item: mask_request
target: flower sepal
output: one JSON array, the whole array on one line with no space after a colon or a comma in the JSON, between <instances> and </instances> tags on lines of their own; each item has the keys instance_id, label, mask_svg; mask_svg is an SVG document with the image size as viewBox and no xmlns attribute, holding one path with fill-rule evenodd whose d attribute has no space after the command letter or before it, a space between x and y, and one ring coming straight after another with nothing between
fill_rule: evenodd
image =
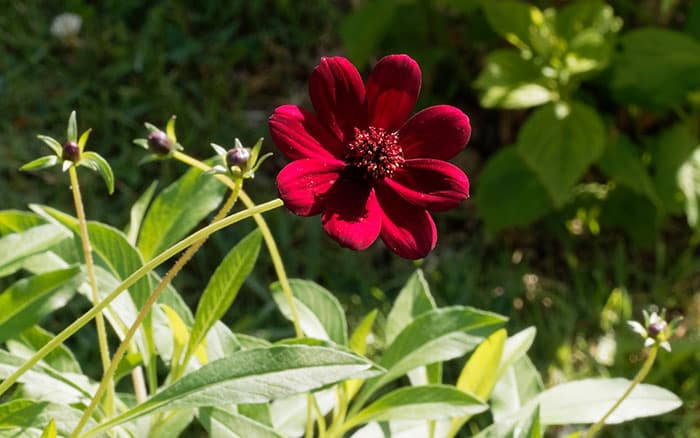
<instances>
[{"instance_id":1,"label":"flower sepal","mask_svg":"<svg viewBox=\"0 0 700 438\"><path fill-rule=\"evenodd\" d=\"M681 317L677 317L669 322L666 321L666 310L664 309L659 313L653 310L650 314L647 310L643 310L644 324L636 321L628 321L628 324L634 332L640 335L644 340L644 347L650 347L656 344L667 351L671 351L670 339L675 333L682 319Z\"/></svg>"}]
</instances>

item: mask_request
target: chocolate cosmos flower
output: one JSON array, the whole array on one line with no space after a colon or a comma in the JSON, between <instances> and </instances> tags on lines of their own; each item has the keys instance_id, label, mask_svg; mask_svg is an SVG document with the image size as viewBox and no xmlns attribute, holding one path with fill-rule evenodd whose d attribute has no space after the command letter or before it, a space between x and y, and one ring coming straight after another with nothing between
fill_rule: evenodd
<instances>
[{"instance_id":1,"label":"chocolate cosmos flower","mask_svg":"<svg viewBox=\"0 0 700 438\"><path fill-rule=\"evenodd\" d=\"M410 259L422 258L435 247L437 236L436 227L429 212L450 210L469 196L469 182L463 171L446 161L461 151L469 140L471 129L468 117L457 108L446 105L432 106L408 118L415 105L421 85L421 72L416 62L407 55L391 55L379 60L364 85L358 70L343 57L323 58L310 77L309 89L315 114L292 104L277 107L269 122L272 138L277 147L292 161L278 174L277 181L280 196L289 210L298 215L307 216L322 214L322 223L326 232L341 245L356 250L366 249L379 237L399 256Z\"/></svg>"}]
</instances>

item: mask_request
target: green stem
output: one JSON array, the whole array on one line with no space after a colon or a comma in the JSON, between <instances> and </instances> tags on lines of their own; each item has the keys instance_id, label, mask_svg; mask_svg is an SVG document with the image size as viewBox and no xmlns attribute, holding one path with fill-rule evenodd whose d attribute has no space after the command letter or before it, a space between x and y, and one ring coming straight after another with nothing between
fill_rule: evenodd
<instances>
[{"instance_id":1,"label":"green stem","mask_svg":"<svg viewBox=\"0 0 700 438\"><path fill-rule=\"evenodd\" d=\"M74 165L69 168L70 182L78 221L80 234L85 261L85 265L91 290L91 296L93 304L99 303L99 298L94 269L94 265L83 202L80 190L76 168ZM96 322L100 354L103 370L106 374L110 362L109 358L110 354L107 339L106 329L102 313L101 312L96 315ZM105 410L108 416L113 415L114 389L113 383L109 385L108 392L108 396L105 405Z\"/></svg>"},{"instance_id":2,"label":"green stem","mask_svg":"<svg viewBox=\"0 0 700 438\"><path fill-rule=\"evenodd\" d=\"M266 212L282 206L283 202L279 199L275 199L252 208L233 214L198 231L183 239L146 263L133 273L108 295L65 329L55 336L12 374L0 384L0 396L9 389L23 374L34 366L39 361L69 338L94 318L118 296L154 269L178 253L202 239L232 224L257 214Z\"/></svg>"},{"instance_id":3,"label":"green stem","mask_svg":"<svg viewBox=\"0 0 700 438\"><path fill-rule=\"evenodd\" d=\"M148 298L116 351L108 368L90 403L69 438L77 438L94 411L103 394L108 387L117 368L133 337L165 288L207 240L208 236L195 243L187 249L166 274ZM237 199L241 186L239 181L235 188L225 203L214 218L213 223L223 219L228 212L232 207Z\"/></svg>"},{"instance_id":4,"label":"green stem","mask_svg":"<svg viewBox=\"0 0 700 438\"><path fill-rule=\"evenodd\" d=\"M289 306L296 337L300 339L304 337L301 327L297 309L294 301L292 292L280 253L273 236L264 218L260 214L252 216L261 232L269 252L277 276L284 294ZM174 151L173 157L182 162L205 172L211 170L211 167L201 161L179 151ZM252 208L256 205L245 192L241 190L240 198L247 208ZM218 180L232 189L236 184L228 177L221 174L214 175Z\"/></svg>"},{"instance_id":5,"label":"green stem","mask_svg":"<svg viewBox=\"0 0 700 438\"><path fill-rule=\"evenodd\" d=\"M643 365L627 389L611 408L610 408L600 420L588 429L583 438L591 438L604 426L605 422L620 405L629 395L637 385L645 379L652 367L655 361L659 347L658 344L654 344L651 348L648 356Z\"/></svg>"}]
</instances>

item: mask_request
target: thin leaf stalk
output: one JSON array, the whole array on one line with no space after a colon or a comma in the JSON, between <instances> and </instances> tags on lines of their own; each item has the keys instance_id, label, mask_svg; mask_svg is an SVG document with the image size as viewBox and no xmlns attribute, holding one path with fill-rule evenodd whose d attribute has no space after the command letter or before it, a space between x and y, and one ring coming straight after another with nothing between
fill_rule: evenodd
<instances>
[{"instance_id":1,"label":"thin leaf stalk","mask_svg":"<svg viewBox=\"0 0 700 438\"><path fill-rule=\"evenodd\" d=\"M91 291L91 299L94 304L99 303L99 297L94 268L94 264L84 208L76 168L73 164L69 169L70 182L78 221L80 234L88 279ZM105 375L109 367L109 348L103 314L101 312L97 314L95 319L97 328L98 342L103 371ZM114 386L110 379L105 407L106 415L112 416L114 407Z\"/></svg>"},{"instance_id":2,"label":"thin leaf stalk","mask_svg":"<svg viewBox=\"0 0 700 438\"><path fill-rule=\"evenodd\" d=\"M275 199L226 217L205 227L183 239L144 264L121 283L101 301L97 303L89 310L53 338L5 380L0 385L0 395L4 394L22 375L47 355L57 348L67 339L77 332L94 318L123 292L160 265L185 249L202 239L218 231L246 218L272 210L283 205L281 199Z\"/></svg>"},{"instance_id":3,"label":"thin leaf stalk","mask_svg":"<svg viewBox=\"0 0 700 438\"><path fill-rule=\"evenodd\" d=\"M167 286L173 279L191 259L207 240L208 235L192 245L184 252L161 280L144 304L142 308L117 349L107 370L90 403L70 436L72 438L77 437L87 423L108 386L117 368L131 341L155 303ZM233 206L237 200L242 184L238 182L231 194L213 219L214 223L223 219ZM185 359L189 357L186 354Z\"/></svg>"},{"instance_id":4,"label":"thin leaf stalk","mask_svg":"<svg viewBox=\"0 0 700 438\"><path fill-rule=\"evenodd\" d=\"M630 394L638 384L642 382L646 378L654 363L657 356L659 346L656 342L651 348L649 353L642 367L637 374L626 390L610 409L605 413L601 419L589 428L583 436L583 438L592 438L605 424L605 422Z\"/></svg>"}]
</instances>

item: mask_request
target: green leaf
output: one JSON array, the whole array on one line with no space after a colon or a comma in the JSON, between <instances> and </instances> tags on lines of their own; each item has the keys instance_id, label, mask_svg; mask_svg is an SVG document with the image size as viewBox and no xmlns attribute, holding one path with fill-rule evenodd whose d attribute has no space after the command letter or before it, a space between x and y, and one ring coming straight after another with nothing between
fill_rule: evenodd
<instances>
[{"instance_id":1,"label":"green leaf","mask_svg":"<svg viewBox=\"0 0 700 438\"><path fill-rule=\"evenodd\" d=\"M557 207L561 207L569 198L573 187L584 174L590 165L598 159L604 150L605 140L605 128L603 122L593 109L583 104L575 102L570 105L568 114L562 117L557 114L556 106L551 104L538 109L525 123L519 132L517 148L524 161L535 173L548 191Z\"/></svg>"},{"instance_id":2,"label":"green leaf","mask_svg":"<svg viewBox=\"0 0 700 438\"><path fill-rule=\"evenodd\" d=\"M196 412L192 409L183 409L170 412L169 415L162 417L157 417L151 423L151 427L148 431L147 436L156 437L180 437L182 433L190 424L194 418Z\"/></svg>"},{"instance_id":3,"label":"green leaf","mask_svg":"<svg viewBox=\"0 0 700 438\"><path fill-rule=\"evenodd\" d=\"M97 171L101 176L107 186L109 194L114 193L114 176L111 168L108 162L100 155L94 152L89 151L84 153L80 163L86 165L93 170Z\"/></svg>"},{"instance_id":4,"label":"green leaf","mask_svg":"<svg viewBox=\"0 0 700 438\"><path fill-rule=\"evenodd\" d=\"M11 354L28 359L51 340L56 335L36 325L21 333L17 340L7 340L7 348ZM65 345L61 344L45 356L42 361L58 371L70 373L83 373L79 363L71 351Z\"/></svg>"},{"instance_id":5,"label":"green leaf","mask_svg":"<svg viewBox=\"0 0 700 438\"><path fill-rule=\"evenodd\" d=\"M143 222L139 237L138 247L141 251L145 260L149 260L182 238L214 209L218 206L222 199L226 188L215 179L196 169L191 169L182 177L170 185L157 196L149 209Z\"/></svg>"},{"instance_id":6,"label":"green leaf","mask_svg":"<svg viewBox=\"0 0 700 438\"><path fill-rule=\"evenodd\" d=\"M504 316L467 307L456 306L429 311L419 316L403 329L387 349L378 364L387 369L386 373L368 381L358 397L363 402L380 387L418 367L452 359L463 355L474 348L493 332L502 326L506 320ZM362 405L359 400L355 406Z\"/></svg>"},{"instance_id":7,"label":"green leaf","mask_svg":"<svg viewBox=\"0 0 700 438\"><path fill-rule=\"evenodd\" d=\"M499 329L482 342L474 351L462 370L456 384L457 389L471 393L482 400L488 400L489 397L498 377L498 368L492 365L498 363L501 359L507 334L505 329Z\"/></svg>"},{"instance_id":8,"label":"green leaf","mask_svg":"<svg viewBox=\"0 0 700 438\"><path fill-rule=\"evenodd\" d=\"M243 283L252 270L258 257L262 238L259 230L254 230L237 244L227 255L215 271L200 298L185 355L186 362L205 337L210 328L224 315L237 295Z\"/></svg>"},{"instance_id":9,"label":"green leaf","mask_svg":"<svg viewBox=\"0 0 700 438\"><path fill-rule=\"evenodd\" d=\"M433 310L437 307L430 291L429 286L426 281L422 270L417 270L408 280L399 293L387 317L387 321L385 331L385 341L387 345L391 344L399 333L417 317L429 311Z\"/></svg>"},{"instance_id":10,"label":"green leaf","mask_svg":"<svg viewBox=\"0 0 700 438\"><path fill-rule=\"evenodd\" d=\"M62 156L63 150L63 146L56 140L51 137L43 135L36 136L45 143L55 154L58 157Z\"/></svg>"},{"instance_id":11,"label":"green leaf","mask_svg":"<svg viewBox=\"0 0 700 438\"><path fill-rule=\"evenodd\" d=\"M82 416L82 412L74 408L53 403L19 399L0 404L0 428L3 432L2 436L31 437L44 437L69 436ZM87 425L94 426L95 422L91 419Z\"/></svg>"},{"instance_id":12,"label":"green leaf","mask_svg":"<svg viewBox=\"0 0 700 438\"><path fill-rule=\"evenodd\" d=\"M78 139L77 134L77 129L76 112L75 110L70 113L67 129L67 141L77 143Z\"/></svg>"},{"instance_id":13,"label":"green leaf","mask_svg":"<svg viewBox=\"0 0 700 438\"><path fill-rule=\"evenodd\" d=\"M79 267L75 266L67 269L49 272L26 279L19 280L0 294L0 309L4 309L0 314L0 343L10 338L19 336L21 332L37 323L49 314L65 305L74 294L79 283L77 278L80 271Z\"/></svg>"},{"instance_id":14,"label":"green leaf","mask_svg":"<svg viewBox=\"0 0 700 438\"><path fill-rule=\"evenodd\" d=\"M534 341L537 331L535 327L531 326L507 338L504 344L502 354L499 361L497 375L500 377L510 366L521 358L524 357Z\"/></svg>"},{"instance_id":15,"label":"green leaf","mask_svg":"<svg viewBox=\"0 0 700 438\"><path fill-rule=\"evenodd\" d=\"M683 103L688 93L700 87L700 43L683 33L667 29L649 27L626 32L620 39L621 51L615 58L613 65L613 75L611 85L615 97L622 102L643 105L658 108L665 108Z\"/></svg>"},{"instance_id":16,"label":"green leaf","mask_svg":"<svg viewBox=\"0 0 700 438\"><path fill-rule=\"evenodd\" d=\"M624 136L620 134L615 141L609 143L606 147L603 155L598 162L600 169L610 178L626 186L636 193L647 197L658 206L660 202L652 180L642 161L639 153L636 147Z\"/></svg>"},{"instance_id":17,"label":"green leaf","mask_svg":"<svg viewBox=\"0 0 700 438\"><path fill-rule=\"evenodd\" d=\"M493 30L515 46L521 49L529 49L530 41L531 28L536 21L541 21L542 14L538 8L519 1L507 0L492 1L490 0L482 0L481 6L489 23Z\"/></svg>"},{"instance_id":18,"label":"green leaf","mask_svg":"<svg viewBox=\"0 0 700 438\"><path fill-rule=\"evenodd\" d=\"M55 420L52 418L49 423L44 430L41 436L41 438L56 438L57 436L57 432Z\"/></svg>"},{"instance_id":19,"label":"green leaf","mask_svg":"<svg viewBox=\"0 0 700 438\"><path fill-rule=\"evenodd\" d=\"M256 421L246 416L233 412L229 412L217 407L200 408L198 418L211 437L242 438L255 437L266 438L282 438L282 436L266 425Z\"/></svg>"},{"instance_id":20,"label":"green leaf","mask_svg":"<svg viewBox=\"0 0 700 438\"><path fill-rule=\"evenodd\" d=\"M697 229L700 224L699 218L700 214L699 198L700 196L700 143L691 156L680 168L677 175L678 185L685 198L685 210L688 223L690 226Z\"/></svg>"},{"instance_id":21,"label":"green leaf","mask_svg":"<svg viewBox=\"0 0 700 438\"><path fill-rule=\"evenodd\" d=\"M505 108L509 109L526 108L541 105L550 101L555 95L548 89L546 81L537 65L531 61L523 58L517 51L510 49L493 50L487 57L484 68L474 84L481 92L481 105L488 108Z\"/></svg>"},{"instance_id":22,"label":"green leaf","mask_svg":"<svg viewBox=\"0 0 700 438\"><path fill-rule=\"evenodd\" d=\"M346 424L354 426L372 421L385 421L402 419L419 420L435 420L473 415L487 410L487 405L476 397L453 387L445 385L427 385L415 387L404 387L385 395L355 415L348 419Z\"/></svg>"},{"instance_id":23,"label":"green leaf","mask_svg":"<svg viewBox=\"0 0 700 438\"><path fill-rule=\"evenodd\" d=\"M91 128L83 132L78 141L78 146L81 153L83 152L88 139L92 130Z\"/></svg>"},{"instance_id":24,"label":"green leaf","mask_svg":"<svg viewBox=\"0 0 700 438\"><path fill-rule=\"evenodd\" d=\"M19 170L24 171L38 170L51 167L58 163L58 157L54 155L49 155L47 156L43 156L30 162L23 165Z\"/></svg>"},{"instance_id":25,"label":"green leaf","mask_svg":"<svg viewBox=\"0 0 700 438\"><path fill-rule=\"evenodd\" d=\"M681 167L692 158L694 152L698 146L698 137L693 127L683 123L677 123L657 136L652 162L655 168L654 179L656 190L666 210L671 213L676 214L685 211L684 198L680 191L678 178Z\"/></svg>"},{"instance_id":26,"label":"green leaf","mask_svg":"<svg viewBox=\"0 0 700 438\"><path fill-rule=\"evenodd\" d=\"M347 325L344 311L337 298L324 288L312 281L297 279L291 279L289 283L293 294L302 329L308 337L332 341L340 345L348 345ZM273 296L280 310L287 319L291 320L291 312L286 298L279 283L274 283L271 287L273 291Z\"/></svg>"},{"instance_id":27,"label":"green leaf","mask_svg":"<svg viewBox=\"0 0 700 438\"><path fill-rule=\"evenodd\" d=\"M552 202L546 189L531 169L526 165L515 147L506 147L494 155L486 164L479 177L479 182L475 196L479 214L484 219L486 227L490 232L496 232L508 227L519 226L526 226L545 215L552 210Z\"/></svg>"},{"instance_id":28,"label":"green leaf","mask_svg":"<svg viewBox=\"0 0 700 438\"><path fill-rule=\"evenodd\" d=\"M491 401L491 410L495 422L507 421L512 418L518 412L529 402L535 398L544 388L541 378L535 367L527 356L523 355L504 371L492 392Z\"/></svg>"},{"instance_id":29,"label":"green leaf","mask_svg":"<svg viewBox=\"0 0 700 438\"><path fill-rule=\"evenodd\" d=\"M16 210L2 210L0 213L0 236L3 236L7 234L17 233L28 230L28 229L39 225L46 224L45 220L36 214L31 212Z\"/></svg>"},{"instance_id":30,"label":"green leaf","mask_svg":"<svg viewBox=\"0 0 700 438\"><path fill-rule=\"evenodd\" d=\"M31 256L45 251L70 236L62 227L52 224L47 224L34 227L20 233L10 234L0 238L0 277L12 274L21 267L21 263Z\"/></svg>"},{"instance_id":31,"label":"green leaf","mask_svg":"<svg viewBox=\"0 0 700 438\"><path fill-rule=\"evenodd\" d=\"M373 363L356 355L325 347L315 347L296 345L288 345L240 351L226 358L212 362L190 373L161 391L143 403L93 429L91 433L109 429L113 426L152 413L192 407L200 407L247 403L260 403L298 393L308 392L345 379L371 368Z\"/></svg>"},{"instance_id":32,"label":"green leaf","mask_svg":"<svg viewBox=\"0 0 700 438\"><path fill-rule=\"evenodd\" d=\"M21 375L18 381L22 384L19 388L18 394L40 401L47 401L62 404L87 403L92 396L89 391L93 389L93 385L85 375L57 371L47 365L39 363ZM0 349L0 380L6 379L26 362L25 358L13 355Z\"/></svg>"},{"instance_id":33,"label":"green leaf","mask_svg":"<svg viewBox=\"0 0 700 438\"><path fill-rule=\"evenodd\" d=\"M632 381L622 378L602 378L598 379L587 379L561 384L548 389L540 394L536 399L540 406L541 421L543 425L576 424L595 423L607 412L622 395L629 386ZM674 410L682 405L682 401L673 393L663 388L647 384L639 384L629 395L615 411L606 420L605 424L615 424L634 419L658 415Z\"/></svg>"},{"instance_id":34,"label":"green leaf","mask_svg":"<svg viewBox=\"0 0 700 438\"><path fill-rule=\"evenodd\" d=\"M371 330L379 310L375 309L365 316L361 322L356 328L349 340L349 346L352 351L363 356L366 352L367 338L371 332Z\"/></svg>"},{"instance_id":35,"label":"green leaf","mask_svg":"<svg viewBox=\"0 0 700 438\"><path fill-rule=\"evenodd\" d=\"M494 424L478 433L472 438L540 438L544 435L540 422L540 411L538 405L524 407L516 416Z\"/></svg>"},{"instance_id":36,"label":"green leaf","mask_svg":"<svg viewBox=\"0 0 700 438\"><path fill-rule=\"evenodd\" d=\"M137 240L141 225L147 209L153 197L158 181L153 181L147 189L132 206L130 212L130 221L124 233L127 235L127 239L131 245L136 245Z\"/></svg>"},{"instance_id":37,"label":"green leaf","mask_svg":"<svg viewBox=\"0 0 700 438\"><path fill-rule=\"evenodd\" d=\"M363 2L343 18L339 28L339 32L343 46L350 60L360 68L366 65L372 54L378 47L381 40L391 24L397 6L395 2L378 0ZM359 33L358 29L363 29Z\"/></svg>"}]
</instances>

